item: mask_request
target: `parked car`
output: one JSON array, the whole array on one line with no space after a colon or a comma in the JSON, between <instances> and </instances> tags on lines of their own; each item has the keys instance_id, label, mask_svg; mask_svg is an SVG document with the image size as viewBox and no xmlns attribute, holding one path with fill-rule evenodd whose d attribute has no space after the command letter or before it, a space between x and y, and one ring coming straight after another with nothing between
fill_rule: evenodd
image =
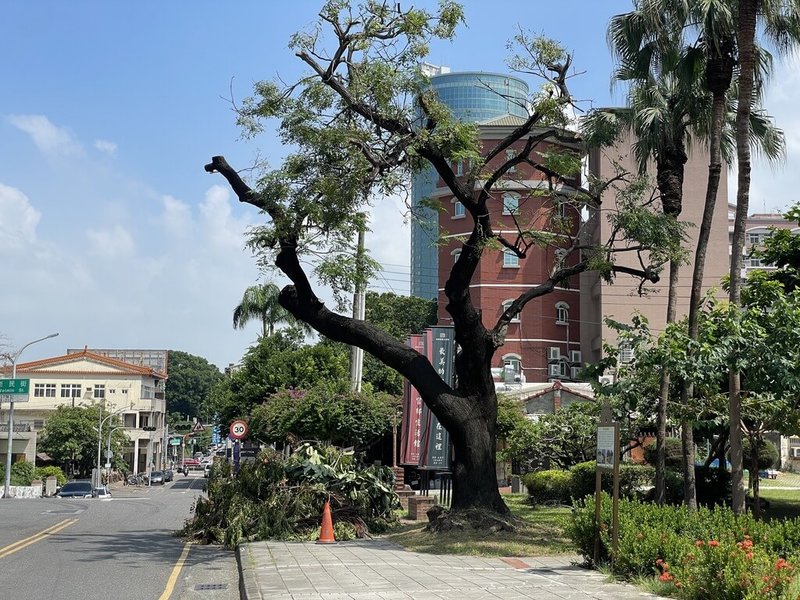
<instances>
[{"instance_id":1,"label":"parked car","mask_svg":"<svg viewBox=\"0 0 800 600\"><path fill-rule=\"evenodd\" d=\"M66 482L56 494L56 497L63 498L93 498L93 488L91 480L74 480Z\"/></svg>"},{"instance_id":2,"label":"parked car","mask_svg":"<svg viewBox=\"0 0 800 600\"><path fill-rule=\"evenodd\" d=\"M174 477L174 472L170 469L164 469L163 474L164 482L169 482L173 481Z\"/></svg>"},{"instance_id":3,"label":"parked car","mask_svg":"<svg viewBox=\"0 0 800 600\"><path fill-rule=\"evenodd\" d=\"M151 471L149 478L149 485L162 485L165 483L164 479L164 475L162 471Z\"/></svg>"},{"instance_id":4,"label":"parked car","mask_svg":"<svg viewBox=\"0 0 800 600\"><path fill-rule=\"evenodd\" d=\"M208 478L210 475L212 464L208 463L204 465L204 477Z\"/></svg>"},{"instance_id":5,"label":"parked car","mask_svg":"<svg viewBox=\"0 0 800 600\"><path fill-rule=\"evenodd\" d=\"M92 493L92 497L94 497L103 500L111 500L111 493L107 486L95 487Z\"/></svg>"}]
</instances>

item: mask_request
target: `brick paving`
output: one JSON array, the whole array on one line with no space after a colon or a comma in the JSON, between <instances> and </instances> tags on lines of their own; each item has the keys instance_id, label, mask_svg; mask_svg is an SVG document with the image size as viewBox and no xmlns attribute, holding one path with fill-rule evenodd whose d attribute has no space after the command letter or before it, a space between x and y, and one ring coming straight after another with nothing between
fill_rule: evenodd
<instances>
[{"instance_id":1,"label":"brick paving","mask_svg":"<svg viewBox=\"0 0 800 600\"><path fill-rule=\"evenodd\" d=\"M508 559L426 554L409 552L385 540L361 540L324 545L302 542L256 542L242 545L239 549L242 598L246 600L399 600L403 599L432 600L517 600L533 598L540 600L561 600L659 598L628 585L612 583L602 574L576 566L578 556L528 557Z\"/></svg>"}]
</instances>

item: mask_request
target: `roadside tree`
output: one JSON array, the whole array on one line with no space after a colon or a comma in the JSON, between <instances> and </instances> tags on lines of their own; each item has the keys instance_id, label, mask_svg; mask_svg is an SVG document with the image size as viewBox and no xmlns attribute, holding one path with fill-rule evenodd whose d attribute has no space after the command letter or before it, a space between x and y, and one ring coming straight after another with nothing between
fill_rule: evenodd
<instances>
[{"instance_id":1,"label":"roadside tree","mask_svg":"<svg viewBox=\"0 0 800 600\"><path fill-rule=\"evenodd\" d=\"M263 267L278 267L292 282L280 292L279 303L291 313L330 339L359 346L408 379L450 434L454 447L452 512L486 523L509 512L499 493L495 475L497 401L491 369L494 353L503 345L508 325L529 302L567 284L582 272L595 269L610 281L619 271L655 282L661 265L679 250L674 222L644 206L642 186L622 187L616 200L600 206L600 196L612 183L593 181L590 190L579 187L580 155L577 136L565 129L572 100L567 87L572 57L553 41L520 33L514 40L520 52L509 62L513 69L543 79L546 87L531 98L529 117L505 138L480 149L477 127L456 120L436 96L418 67L432 38L451 38L464 17L460 5L445 0L435 15L419 9L406 10L374 0L368 0L358 7L337 0L324 4L317 29L294 35L291 46L311 72L295 85L257 83L256 96L243 105L238 116L247 134L260 134L267 119L278 119L281 141L292 150L280 167L248 185L221 155L213 158L205 171L223 175L241 201L252 205L267 215L269 223L253 232L250 243ZM465 209L471 229L443 287L459 350L456 359L457 388L445 384L428 360L372 323L354 320L327 308L315 291L310 276L331 287L336 298L370 277L369 270L354 269L353 242L373 198L401 190L411 173L430 165ZM490 251L503 249L521 260L548 250L555 259L540 283L522 291L495 323L485 325L469 291L481 259ZM516 168L528 170L543 182L531 188L528 198L545 207L543 218L518 222L517 232L502 231L491 221L489 205ZM585 208L610 220L612 241L593 242L579 216ZM641 254L643 268L624 268L614 260L618 252ZM472 161L472 169L460 179L452 166L455 161ZM567 151L546 147L557 140ZM563 185L578 189L574 194L563 194ZM312 262L313 273L306 270L306 259Z\"/></svg>"}]
</instances>

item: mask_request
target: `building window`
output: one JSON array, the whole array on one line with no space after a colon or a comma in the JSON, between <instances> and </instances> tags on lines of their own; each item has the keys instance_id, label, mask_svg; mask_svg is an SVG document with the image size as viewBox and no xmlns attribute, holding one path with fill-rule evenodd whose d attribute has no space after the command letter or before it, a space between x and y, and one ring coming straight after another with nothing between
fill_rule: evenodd
<instances>
[{"instance_id":1,"label":"building window","mask_svg":"<svg viewBox=\"0 0 800 600\"><path fill-rule=\"evenodd\" d=\"M580 364L582 361L581 351L577 350L574 350L570 351L570 362L574 364Z\"/></svg>"},{"instance_id":2,"label":"building window","mask_svg":"<svg viewBox=\"0 0 800 600\"><path fill-rule=\"evenodd\" d=\"M557 197L554 201L557 216L560 218L566 218L566 211L567 201L561 197Z\"/></svg>"},{"instance_id":3,"label":"building window","mask_svg":"<svg viewBox=\"0 0 800 600\"><path fill-rule=\"evenodd\" d=\"M34 386L34 397L45 397L52 398L56 397L56 384L52 383L35 383Z\"/></svg>"},{"instance_id":4,"label":"building window","mask_svg":"<svg viewBox=\"0 0 800 600\"><path fill-rule=\"evenodd\" d=\"M620 363L625 364L632 362L634 358L634 352L632 346L627 342L623 341L618 344L618 353Z\"/></svg>"},{"instance_id":5,"label":"building window","mask_svg":"<svg viewBox=\"0 0 800 600\"><path fill-rule=\"evenodd\" d=\"M128 393L128 389L127 388L123 388L122 390L121 388L121 393L125 395L129 394Z\"/></svg>"},{"instance_id":6,"label":"building window","mask_svg":"<svg viewBox=\"0 0 800 600\"><path fill-rule=\"evenodd\" d=\"M547 355L548 361L560 361L561 355L559 347L548 347L548 351Z\"/></svg>"},{"instance_id":7,"label":"building window","mask_svg":"<svg viewBox=\"0 0 800 600\"><path fill-rule=\"evenodd\" d=\"M502 310L504 314L511 306L514 300L506 300L502 305ZM511 323L520 323L520 313L516 313L510 320Z\"/></svg>"},{"instance_id":8,"label":"building window","mask_svg":"<svg viewBox=\"0 0 800 600\"><path fill-rule=\"evenodd\" d=\"M512 149L507 149L506 152L506 160L508 161L512 160L516 158L517 154L516 150ZM512 173L516 172L516 165L511 165L513 166L510 166L507 172Z\"/></svg>"},{"instance_id":9,"label":"building window","mask_svg":"<svg viewBox=\"0 0 800 600\"><path fill-rule=\"evenodd\" d=\"M461 249L457 249L450 252L453 257L453 264L455 264L458 260L461 254L462 250Z\"/></svg>"},{"instance_id":10,"label":"building window","mask_svg":"<svg viewBox=\"0 0 800 600\"><path fill-rule=\"evenodd\" d=\"M507 355L503 357L503 365L505 371L510 371L518 375L521 371L521 357L517 355L511 354L513 355Z\"/></svg>"},{"instance_id":11,"label":"building window","mask_svg":"<svg viewBox=\"0 0 800 600\"><path fill-rule=\"evenodd\" d=\"M457 161L455 164L455 172L456 176L462 176L463 174L463 161Z\"/></svg>"},{"instance_id":12,"label":"building window","mask_svg":"<svg viewBox=\"0 0 800 600\"><path fill-rule=\"evenodd\" d=\"M61 384L60 393L60 398L77 398L81 396L81 384Z\"/></svg>"},{"instance_id":13,"label":"building window","mask_svg":"<svg viewBox=\"0 0 800 600\"><path fill-rule=\"evenodd\" d=\"M150 414L148 413L140 413L139 416L139 428L148 427L150 426Z\"/></svg>"},{"instance_id":14,"label":"building window","mask_svg":"<svg viewBox=\"0 0 800 600\"><path fill-rule=\"evenodd\" d=\"M518 214L519 208L519 200L518 196L510 194L503 195L503 206L502 215L514 215Z\"/></svg>"},{"instance_id":15,"label":"building window","mask_svg":"<svg viewBox=\"0 0 800 600\"><path fill-rule=\"evenodd\" d=\"M459 201L454 199L453 201L454 205L453 218L461 218L465 217L465 206Z\"/></svg>"},{"instance_id":16,"label":"building window","mask_svg":"<svg viewBox=\"0 0 800 600\"><path fill-rule=\"evenodd\" d=\"M136 414L131 414L127 413L123 415L123 426L126 428L136 428Z\"/></svg>"},{"instance_id":17,"label":"building window","mask_svg":"<svg viewBox=\"0 0 800 600\"><path fill-rule=\"evenodd\" d=\"M94 384L93 397L95 399L105 399L105 384Z\"/></svg>"},{"instance_id":18,"label":"building window","mask_svg":"<svg viewBox=\"0 0 800 600\"><path fill-rule=\"evenodd\" d=\"M582 367L578 367L572 366L570 372L570 378L574 380L575 380L579 379L579 375L581 368Z\"/></svg>"},{"instance_id":19,"label":"building window","mask_svg":"<svg viewBox=\"0 0 800 600\"><path fill-rule=\"evenodd\" d=\"M564 325L568 324L569 316L569 305L563 302L560 302L555 305L556 311L556 324Z\"/></svg>"},{"instance_id":20,"label":"building window","mask_svg":"<svg viewBox=\"0 0 800 600\"><path fill-rule=\"evenodd\" d=\"M503 250L503 267L514 268L519 268L519 259L518 255L510 250Z\"/></svg>"}]
</instances>

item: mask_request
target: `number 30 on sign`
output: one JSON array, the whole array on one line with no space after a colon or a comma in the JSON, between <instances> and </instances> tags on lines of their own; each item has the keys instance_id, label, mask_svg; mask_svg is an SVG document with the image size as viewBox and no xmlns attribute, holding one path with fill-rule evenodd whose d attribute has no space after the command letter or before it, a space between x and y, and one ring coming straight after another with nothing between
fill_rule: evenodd
<instances>
[{"instance_id":1,"label":"number 30 on sign","mask_svg":"<svg viewBox=\"0 0 800 600\"><path fill-rule=\"evenodd\" d=\"M248 426L246 422L242 420L235 420L231 422L229 432L229 437L235 440L239 440L243 439L246 435L248 431Z\"/></svg>"}]
</instances>

